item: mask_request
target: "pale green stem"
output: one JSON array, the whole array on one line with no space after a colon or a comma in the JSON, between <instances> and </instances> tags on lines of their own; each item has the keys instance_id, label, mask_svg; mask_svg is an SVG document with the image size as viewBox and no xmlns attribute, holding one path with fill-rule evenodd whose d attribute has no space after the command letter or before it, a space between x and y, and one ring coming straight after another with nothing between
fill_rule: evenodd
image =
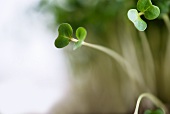
<instances>
[{"instance_id":1,"label":"pale green stem","mask_svg":"<svg viewBox=\"0 0 170 114\"><path fill-rule=\"evenodd\" d=\"M131 79L136 81L140 86L141 87L146 89L146 85L140 80L138 79L136 75L137 75L135 72L134 68L132 68L131 64L120 55L114 51L110 49L103 46L98 45L84 42L83 41L82 45L90 47L98 50L103 52L107 54L117 61L117 62L121 63L120 64L129 75ZM74 38L69 39L74 42L77 42L78 40Z\"/></svg>"},{"instance_id":2,"label":"pale green stem","mask_svg":"<svg viewBox=\"0 0 170 114\"><path fill-rule=\"evenodd\" d=\"M129 64L124 58L114 51L110 49L103 46L98 45L85 42L83 42L82 45L90 47L101 51L107 54L118 61L121 65L128 66L129 66ZM79 40L72 38L71 41L76 42Z\"/></svg>"},{"instance_id":3,"label":"pale green stem","mask_svg":"<svg viewBox=\"0 0 170 114\"><path fill-rule=\"evenodd\" d=\"M155 73L154 61L151 50L147 37L145 33L146 32L139 32L139 34L141 38L141 42L143 50L144 55L144 59L145 63L144 62L145 66L145 77L146 75L148 82L149 80L150 87L151 85L152 90L155 90L155 84L156 80Z\"/></svg>"},{"instance_id":4,"label":"pale green stem","mask_svg":"<svg viewBox=\"0 0 170 114\"><path fill-rule=\"evenodd\" d=\"M144 14L145 13L142 12L138 13L139 16L144 15Z\"/></svg>"},{"instance_id":5,"label":"pale green stem","mask_svg":"<svg viewBox=\"0 0 170 114\"><path fill-rule=\"evenodd\" d=\"M153 95L149 93L145 93L141 94L138 98L136 105L135 111L134 114L138 114L139 106L142 99L143 98L145 97L151 100L157 107L161 108L164 113L165 114L166 114L167 110L165 106L158 98Z\"/></svg>"}]
</instances>

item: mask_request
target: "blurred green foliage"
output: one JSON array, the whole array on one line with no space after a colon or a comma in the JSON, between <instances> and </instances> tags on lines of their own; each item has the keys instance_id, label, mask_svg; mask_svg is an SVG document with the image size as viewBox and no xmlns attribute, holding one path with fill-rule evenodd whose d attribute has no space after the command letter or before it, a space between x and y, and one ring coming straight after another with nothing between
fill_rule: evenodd
<instances>
[{"instance_id":1,"label":"blurred green foliage","mask_svg":"<svg viewBox=\"0 0 170 114\"><path fill-rule=\"evenodd\" d=\"M73 29L75 29L80 26L83 26L89 28L91 32L96 33L97 37L102 35L103 33L105 36L106 27L111 26L116 16L120 14L118 13L124 13L126 16L126 12L120 12L123 11L125 7L125 4L129 4L129 1L127 0L85 0L87 1L81 0L67 0L59 1L53 0L55 1L42 0L42 1L40 4L41 8L47 11L47 10L51 12L55 17L54 25L65 22L70 23L73 27Z\"/></svg>"},{"instance_id":2,"label":"blurred green foliage","mask_svg":"<svg viewBox=\"0 0 170 114\"><path fill-rule=\"evenodd\" d=\"M100 22L100 24L105 24L106 22L110 22L116 15L120 9L124 7L124 0L114 0L116 1L110 0L92 0L94 1L88 0L85 1L81 0L64 0L64 3L66 4L61 4L60 1L52 1L43 0L40 5L42 6L40 7L45 7L53 13L56 17L55 17L57 24L60 23L67 22L77 27L80 25L85 26L92 24L93 24L94 27L98 26Z\"/></svg>"}]
</instances>

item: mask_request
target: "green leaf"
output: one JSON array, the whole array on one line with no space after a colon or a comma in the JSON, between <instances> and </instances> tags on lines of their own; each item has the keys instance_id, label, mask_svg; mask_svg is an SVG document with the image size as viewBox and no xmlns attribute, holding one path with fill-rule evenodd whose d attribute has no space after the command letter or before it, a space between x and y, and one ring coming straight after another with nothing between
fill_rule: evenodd
<instances>
[{"instance_id":1,"label":"green leaf","mask_svg":"<svg viewBox=\"0 0 170 114\"><path fill-rule=\"evenodd\" d=\"M151 111L153 110L147 110L143 113L146 114L164 114L164 112L160 109L155 110Z\"/></svg>"},{"instance_id":2,"label":"green leaf","mask_svg":"<svg viewBox=\"0 0 170 114\"><path fill-rule=\"evenodd\" d=\"M127 14L129 19L133 22L138 18L138 11L135 9L131 9L127 12L129 13Z\"/></svg>"},{"instance_id":3,"label":"green leaf","mask_svg":"<svg viewBox=\"0 0 170 114\"><path fill-rule=\"evenodd\" d=\"M144 31L147 27L147 26L146 22L141 19L139 15L137 10L135 9L131 9L127 12L129 13L127 14L129 19L133 22L136 28L140 31Z\"/></svg>"},{"instance_id":4,"label":"green leaf","mask_svg":"<svg viewBox=\"0 0 170 114\"><path fill-rule=\"evenodd\" d=\"M72 37L73 31L71 25L67 23L64 23L60 25L58 29L59 34L56 40L55 39L55 43L54 43L57 48L62 48L68 45L70 41L70 40Z\"/></svg>"},{"instance_id":5,"label":"green leaf","mask_svg":"<svg viewBox=\"0 0 170 114\"><path fill-rule=\"evenodd\" d=\"M79 27L76 31L76 36L79 41L83 41L86 37L87 36L87 32L85 28L81 27Z\"/></svg>"},{"instance_id":6,"label":"green leaf","mask_svg":"<svg viewBox=\"0 0 170 114\"><path fill-rule=\"evenodd\" d=\"M153 5L149 7L144 13L145 18L149 20L152 20L158 17L160 13L160 10L157 6Z\"/></svg>"},{"instance_id":7,"label":"green leaf","mask_svg":"<svg viewBox=\"0 0 170 114\"><path fill-rule=\"evenodd\" d=\"M152 6L152 4L151 0L139 0L137 3L137 9L142 12L146 12L144 11L147 10L148 7Z\"/></svg>"},{"instance_id":8,"label":"green leaf","mask_svg":"<svg viewBox=\"0 0 170 114\"><path fill-rule=\"evenodd\" d=\"M140 31L144 31L147 27L147 25L145 21L143 21L139 16L138 19L134 21L134 24L136 28Z\"/></svg>"},{"instance_id":9,"label":"green leaf","mask_svg":"<svg viewBox=\"0 0 170 114\"><path fill-rule=\"evenodd\" d=\"M82 46L83 41L79 41L75 43L73 49L74 50L75 50L80 47Z\"/></svg>"}]
</instances>

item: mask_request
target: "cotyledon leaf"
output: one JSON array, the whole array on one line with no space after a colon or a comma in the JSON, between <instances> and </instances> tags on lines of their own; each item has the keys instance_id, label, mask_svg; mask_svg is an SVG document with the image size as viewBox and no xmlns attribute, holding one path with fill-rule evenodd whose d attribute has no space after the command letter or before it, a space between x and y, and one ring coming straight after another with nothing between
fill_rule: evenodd
<instances>
[{"instance_id":1,"label":"cotyledon leaf","mask_svg":"<svg viewBox=\"0 0 170 114\"><path fill-rule=\"evenodd\" d=\"M58 30L59 34L56 40L55 39L55 43L54 43L57 48L62 48L68 45L70 41L71 37L72 39L73 31L71 25L67 23L63 23L60 25L59 26Z\"/></svg>"},{"instance_id":2,"label":"cotyledon leaf","mask_svg":"<svg viewBox=\"0 0 170 114\"><path fill-rule=\"evenodd\" d=\"M129 13L127 14L129 19L133 22L136 28L140 31L144 31L147 27L147 26L146 22L141 19L139 15L137 10L135 9L131 9L127 12Z\"/></svg>"}]
</instances>

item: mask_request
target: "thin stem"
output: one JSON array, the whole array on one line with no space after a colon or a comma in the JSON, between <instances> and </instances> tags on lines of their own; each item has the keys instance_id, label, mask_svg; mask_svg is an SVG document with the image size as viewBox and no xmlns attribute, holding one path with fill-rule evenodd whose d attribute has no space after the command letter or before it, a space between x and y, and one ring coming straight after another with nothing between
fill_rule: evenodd
<instances>
[{"instance_id":1,"label":"thin stem","mask_svg":"<svg viewBox=\"0 0 170 114\"><path fill-rule=\"evenodd\" d=\"M139 16L144 15L144 14L145 13L142 12L138 13Z\"/></svg>"},{"instance_id":2,"label":"thin stem","mask_svg":"<svg viewBox=\"0 0 170 114\"><path fill-rule=\"evenodd\" d=\"M124 58L114 51L110 49L103 46L98 45L85 42L83 42L82 45L90 47L101 51L107 54L118 61L120 64L124 66L125 64L125 66L129 66L128 60L127 62ZM71 41L76 42L79 40L72 38Z\"/></svg>"},{"instance_id":3,"label":"thin stem","mask_svg":"<svg viewBox=\"0 0 170 114\"><path fill-rule=\"evenodd\" d=\"M134 114L138 114L139 106L142 99L143 98L145 97L151 100L156 106L161 108L164 113L165 114L166 114L167 110L165 106L158 98L153 95L149 93L145 93L141 94L138 98L136 105L135 111Z\"/></svg>"},{"instance_id":4,"label":"thin stem","mask_svg":"<svg viewBox=\"0 0 170 114\"><path fill-rule=\"evenodd\" d=\"M140 87L147 88L144 86L146 86L143 81L139 80L136 76L137 75L134 69L135 68L132 68L131 64L125 59L120 55L114 51L110 49L103 46L98 45L85 42L83 42L82 45L90 47L98 50L103 52L107 54L117 61L117 62L121 63L120 64L129 75L131 79L136 81L138 85L139 83ZM77 42L78 40L74 38L69 39L74 42Z\"/></svg>"}]
</instances>

